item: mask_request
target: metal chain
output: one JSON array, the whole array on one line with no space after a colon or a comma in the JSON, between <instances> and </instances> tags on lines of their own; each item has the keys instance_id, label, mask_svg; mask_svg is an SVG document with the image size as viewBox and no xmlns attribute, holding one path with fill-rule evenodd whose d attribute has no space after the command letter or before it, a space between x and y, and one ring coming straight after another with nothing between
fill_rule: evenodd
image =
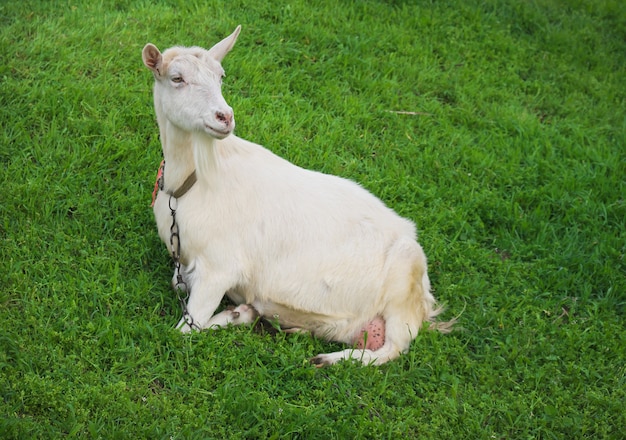
<instances>
[{"instance_id":1,"label":"metal chain","mask_svg":"<svg viewBox=\"0 0 626 440\"><path fill-rule=\"evenodd\" d=\"M201 329L195 323L192 316L188 312L187 304L190 294L188 286L183 277L181 272L180 253L181 247L179 229L176 219L177 199L172 195L170 195L169 202L169 207L172 218L172 223L170 229L170 237L171 253L174 264L174 271L176 279L174 286L174 290L176 291L177 298L180 302L183 314L183 321L191 328Z\"/></svg>"}]
</instances>

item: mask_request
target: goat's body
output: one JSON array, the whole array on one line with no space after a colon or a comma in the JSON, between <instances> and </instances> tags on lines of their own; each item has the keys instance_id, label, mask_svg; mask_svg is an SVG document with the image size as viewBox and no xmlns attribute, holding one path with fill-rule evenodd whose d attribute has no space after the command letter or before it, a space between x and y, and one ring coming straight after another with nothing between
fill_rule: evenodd
<instances>
[{"instance_id":1,"label":"goat's body","mask_svg":"<svg viewBox=\"0 0 626 440\"><path fill-rule=\"evenodd\" d=\"M431 294L424 253L417 242L414 224L399 216L374 196L352 181L297 167L261 146L228 134L234 126L232 111L224 102L214 116L187 117L203 123L186 123L180 113L187 110L181 100L173 113L161 94L169 93L177 100L178 81L160 92L167 84L167 77L162 72L170 61L189 66L197 64L198 50L184 58L179 47L171 57L147 46L144 50L144 62L156 73L155 102L166 164L164 174L165 190L158 193L154 207L159 234L169 247L172 221L170 193L195 169L199 180L186 194L175 201L177 222L180 236L182 273L191 292L187 308L195 325L201 328L251 321L254 317L247 306L239 310L247 316L239 321L234 316L214 313L225 293L234 303L252 306L260 315L277 322L283 327L306 330L325 339L355 344L368 324L375 320L377 328L384 324L384 345L376 344L377 351L353 349L317 356L314 363L331 364L343 358L356 358L365 363L383 363L406 350L424 322L431 320L439 313ZM232 35L211 49L221 59L234 43ZM183 319L179 325L184 332L191 329ZM194 90L190 81L185 90Z\"/></svg>"}]
</instances>

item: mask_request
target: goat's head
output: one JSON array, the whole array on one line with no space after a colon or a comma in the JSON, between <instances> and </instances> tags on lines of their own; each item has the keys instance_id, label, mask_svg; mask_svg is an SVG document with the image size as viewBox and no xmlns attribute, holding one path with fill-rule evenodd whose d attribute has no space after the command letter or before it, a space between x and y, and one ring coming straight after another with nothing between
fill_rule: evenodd
<instances>
[{"instance_id":1,"label":"goat's head","mask_svg":"<svg viewBox=\"0 0 626 440\"><path fill-rule=\"evenodd\" d=\"M191 132L203 132L215 138L222 139L232 133L235 123L233 111L223 98L221 91L221 85L224 72L220 62L234 45L241 29L239 25L232 34L208 50L198 47L173 47L161 53L155 45L149 43L143 48L142 56L144 64L153 72L155 79L154 98L158 117L166 119L179 128Z\"/></svg>"}]
</instances>

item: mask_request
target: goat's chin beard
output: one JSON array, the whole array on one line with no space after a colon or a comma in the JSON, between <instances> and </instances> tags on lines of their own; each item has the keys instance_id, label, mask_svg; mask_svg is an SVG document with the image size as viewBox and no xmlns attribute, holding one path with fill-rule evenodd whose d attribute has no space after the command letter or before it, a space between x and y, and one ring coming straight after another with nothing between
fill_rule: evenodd
<instances>
[{"instance_id":1,"label":"goat's chin beard","mask_svg":"<svg viewBox=\"0 0 626 440\"><path fill-rule=\"evenodd\" d=\"M192 138L194 161L198 177L205 180L215 175L218 165L219 156L215 154L214 141L218 139L211 133L205 132L201 132L195 134Z\"/></svg>"}]
</instances>

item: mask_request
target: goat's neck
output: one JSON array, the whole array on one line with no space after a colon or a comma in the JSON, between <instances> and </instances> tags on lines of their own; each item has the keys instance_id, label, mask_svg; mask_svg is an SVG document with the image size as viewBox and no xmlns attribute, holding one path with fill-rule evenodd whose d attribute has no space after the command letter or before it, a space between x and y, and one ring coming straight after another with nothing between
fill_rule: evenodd
<instances>
[{"instance_id":1,"label":"goat's neck","mask_svg":"<svg viewBox=\"0 0 626 440\"><path fill-rule=\"evenodd\" d=\"M192 134L180 129L166 120L160 124L160 131L164 158L165 162L164 179L164 190L171 193L178 189L195 169L194 155L193 150Z\"/></svg>"},{"instance_id":2,"label":"goat's neck","mask_svg":"<svg viewBox=\"0 0 626 440\"><path fill-rule=\"evenodd\" d=\"M205 134L197 133L192 134L193 155L198 179L209 187L215 187L219 182L218 174L219 156L217 153L217 140Z\"/></svg>"}]
</instances>

